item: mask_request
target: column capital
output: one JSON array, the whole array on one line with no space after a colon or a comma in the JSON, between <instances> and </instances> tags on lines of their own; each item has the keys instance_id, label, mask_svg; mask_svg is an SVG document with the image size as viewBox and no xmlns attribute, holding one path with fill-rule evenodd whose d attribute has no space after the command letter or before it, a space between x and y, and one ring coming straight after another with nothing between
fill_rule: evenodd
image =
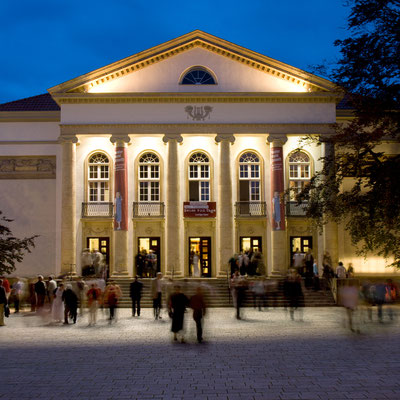
<instances>
[{"instance_id":1,"label":"column capital","mask_svg":"<svg viewBox=\"0 0 400 400\"><path fill-rule=\"evenodd\" d=\"M284 145L287 141L287 136L284 134L270 134L267 139L267 142L280 147Z\"/></svg>"},{"instance_id":2,"label":"column capital","mask_svg":"<svg viewBox=\"0 0 400 400\"><path fill-rule=\"evenodd\" d=\"M127 144L129 143L131 139L130 139L129 135L123 134L112 134L112 136L110 138L111 143L119 145Z\"/></svg>"},{"instance_id":3,"label":"column capital","mask_svg":"<svg viewBox=\"0 0 400 400\"><path fill-rule=\"evenodd\" d=\"M58 142L62 144L65 143L74 143L74 144L78 143L79 140L77 136L75 135L70 134L66 135L63 134L58 137Z\"/></svg>"},{"instance_id":4,"label":"column capital","mask_svg":"<svg viewBox=\"0 0 400 400\"><path fill-rule=\"evenodd\" d=\"M164 143L167 143L172 140L176 140L178 143L182 143L183 142L183 138L181 134L177 133L166 133L165 135L164 133L163 139L162 139Z\"/></svg>"},{"instance_id":5,"label":"column capital","mask_svg":"<svg viewBox=\"0 0 400 400\"><path fill-rule=\"evenodd\" d=\"M234 134L224 133L218 133L215 138L215 142L218 143L222 142L223 141L229 141L232 145L235 141L235 137Z\"/></svg>"}]
</instances>

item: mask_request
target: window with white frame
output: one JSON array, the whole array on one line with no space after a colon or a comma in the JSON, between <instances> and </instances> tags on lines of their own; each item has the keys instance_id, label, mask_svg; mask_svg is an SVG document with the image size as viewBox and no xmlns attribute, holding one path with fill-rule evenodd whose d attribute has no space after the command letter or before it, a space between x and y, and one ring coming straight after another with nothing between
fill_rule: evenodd
<instances>
[{"instance_id":1,"label":"window with white frame","mask_svg":"<svg viewBox=\"0 0 400 400\"><path fill-rule=\"evenodd\" d=\"M311 176L311 164L310 157L305 153L301 151L297 151L289 155L289 179L290 199L295 200L297 194L309 183Z\"/></svg>"},{"instance_id":2,"label":"window with white frame","mask_svg":"<svg viewBox=\"0 0 400 400\"><path fill-rule=\"evenodd\" d=\"M153 153L148 152L142 155L139 160L138 178L139 186L139 202L160 202L160 162L158 156Z\"/></svg>"},{"instance_id":3,"label":"window with white frame","mask_svg":"<svg viewBox=\"0 0 400 400\"><path fill-rule=\"evenodd\" d=\"M109 159L105 154L101 153L96 153L89 157L88 164L88 202L110 202L110 170Z\"/></svg>"},{"instance_id":4,"label":"window with white frame","mask_svg":"<svg viewBox=\"0 0 400 400\"><path fill-rule=\"evenodd\" d=\"M210 163L209 159L207 155L201 152L196 152L190 156L189 161L188 171L189 185L189 201L210 201Z\"/></svg>"},{"instance_id":5,"label":"window with white frame","mask_svg":"<svg viewBox=\"0 0 400 400\"><path fill-rule=\"evenodd\" d=\"M239 191L240 189L239 197L241 202L261 201L261 185L260 164L260 160L257 154L252 152L246 152L241 155L239 159Z\"/></svg>"}]
</instances>

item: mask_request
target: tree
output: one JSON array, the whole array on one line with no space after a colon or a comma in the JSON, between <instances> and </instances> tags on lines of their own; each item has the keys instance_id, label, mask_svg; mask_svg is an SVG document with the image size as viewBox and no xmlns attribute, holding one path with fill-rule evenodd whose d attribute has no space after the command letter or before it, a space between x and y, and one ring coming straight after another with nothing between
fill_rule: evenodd
<instances>
[{"instance_id":1,"label":"tree","mask_svg":"<svg viewBox=\"0 0 400 400\"><path fill-rule=\"evenodd\" d=\"M8 223L14 221L1 215L3 214L0 210L0 275L9 274L16 269L15 262L22 262L25 252L31 252L31 248L35 246L34 243L34 239L39 236L37 235L28 238L20 239L13 236L11 231L8 226L3 225L3 223Z\"/></svg>"},{"instance_id":2,"label":"tree","mask_svg":"<svg viewBox=\"0 0 400 400\"><path fill-rule=\"evenodd\" d=\"M352 0L347 4L352 7L348 22L348 31L350 35L347 39L335 41L335 45L340 47L341 57L331 74L331 78L345 93L345 97L352 105L354 113L347 123L335 125L335 134L323 139L326 146L333 146L335 152L322 158L323 168L314 176L309 185L297 197L298 201L308 201L307 216L313 218L320 228L330 220L343 223L360 255L366 256L372 252L381 256L394 258L394 266L400 268L400 160L399 147L392 155L384 151L383 144L400 144L400 110L400 0Z\"/></svg>"}]
</instances>

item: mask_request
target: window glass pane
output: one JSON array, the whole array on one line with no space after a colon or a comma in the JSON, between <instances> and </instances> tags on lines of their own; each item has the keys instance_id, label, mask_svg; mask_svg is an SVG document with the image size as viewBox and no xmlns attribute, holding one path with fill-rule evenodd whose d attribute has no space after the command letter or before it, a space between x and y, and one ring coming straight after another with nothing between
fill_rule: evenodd
<instances>
[{"instance_id":1,"label":"window glass pane","mask_svg":"<svg viewBox=\"0 0 400 400\"><path fill-rule=\"evenodd\" d=\"M97 166L89 166L89 179L96 179L97 177Z\"/></svg>"},{"instance_id":2,"label":"window glass pane","mask_svg":"<svg viewBox=\"0 0 400 400\"><path fill-rule=\"evenodd\" d=\"M148 182L140 182L139 187L139 201L148 201Z\"/></svg>"},{"instance_id":3,"label":"window glass pane","mask_svg":"<svg viewBox=\"0 0 400 400\"><path fill-rule=\"evenodd\" d=\"M254 178L259 178L259 165L251 165L251 177Z\"/></svg>"},{"instance_id":4,"label":"window glass pane","mask_svg":"<svg viewBox=\"0 0 400 400\"><path fill-rule=\"evenodd\" d=\"M201 182L201 192L200 197L201 201L209 201L209 182Z\"/></svg>"},{"instance_id":5,"label":"window glass pane","mask_svg":"<svg viewBox=\"0 0 400 400\"><path fill-rule=\"evenodd\" d=\"M96 202L97 200L97 182L90 182L89 185L89 201L92 202Z\"/></svg>"},{"instance_id":6,"label":"window glass pane","mask_svg":"<svg viewBox=\"0 0 400 400\"><path fill-rule=\"evenodd\" d=\"M253 181L252 180L250 188L251 186L250 200L253 201L259 201L260 199L260 182L256 181L256 182Z\"/></svg>"},{"instance_id":7,"label":"window glass pane","mask_svg":"<svg viewBox=\"0 0 400 400\"><path fill-rule=\"evenodd\" d=\"M189 178L192 179L197 179L198 177L198 169L197 165L190 165L189 168Z\"/></svg>"},{"instance_id":8,"label":"window glass pane","mask_svg":"<svg viewBox=\"0 0 400 400\"><path fill-rule=\"evenodd\" d=\"M101 179L108 179L109 177L108 170L108 166L104 165L101 165L100 168L100 175Z\"/></svg>"},{"instance_id":9,"label":"window glass pane","mask_svg":"<svg viewBox=\"0 0 400 400\"><path fill-rule=\"evenodd\" d=\"M207 178L205 179L209 178L209 166L207 165L203 165L199 166L201 167L201 178Z\"/></svg>"},{"instance_id":10,"label":"window glass pane","mask_svg":"<svg viewBox=\"0 0 400 400\"><path fill-rule=\"evenodd\" d=\"M247 165L240 165L240 178L248 178L248 169Z\"/></svg>"},{"instance_id":11,"label":"window glass pane","mask_svg":"<svg viewBox=\"0 0 400 400\"><path fill-rule=\"evenodd\" d=\"M159 177L159 169L158 165L152 165L150 166L151 170L151 178L154 179L158 179Z\"/></svg>"},{"instance_id":12,"label":"window glass pane","mask_svg":"<svg viewBox=\"0 0 400 400\"><path fill-rule=\"evenodd\" d=\"M304 178L309 178L309 166L307 165L302 165L300 166L301 168L301 177Z\"/></svg>"},{"instance_id":13,"label":"window glass pane","mask_svg":"<svg viewBox=\"0 0 400 400\"><path fill-rule=\"evenodd\" d=\"M290 165L290 178L294 178L298 177L298 166L296 165Z\"/></svg>"},{"instance_id":14,"label":"window glass pane","mask_svg":"<svg viewBox=\"0 0 400 400\"><path fill-rule=\"evenodd\" d=\"M139 169L139 178L142 179L146 179L147 177L147 171L148 167L146 166L140 166Z\"/></svg>"},{"instance_id":15,"label":"window glass pane","mask_svg":"<svg viewBox=\"0 0 400 400\"><path fill-rule=\"evenodd\" d=\"M151 201L159 202L159 182L151 182Z\"/></svg>"}]
</instances>

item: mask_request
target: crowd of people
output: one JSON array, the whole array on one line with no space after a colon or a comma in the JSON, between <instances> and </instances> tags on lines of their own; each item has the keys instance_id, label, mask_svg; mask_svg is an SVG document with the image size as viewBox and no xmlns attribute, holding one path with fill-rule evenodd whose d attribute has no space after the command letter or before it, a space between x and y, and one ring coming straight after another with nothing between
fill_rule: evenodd
<instances>
[{"instance_id":1,"label":"crowd of people","mask_svg":"<svg viewBox=\"0 0 400 400\"><path fill-rule=\"evenodd\" d=\"M258 275L260 276L265 274L265 270L262 253L259 251L255 251L251 248L240 253L235 254L231 257L229 261L231 277L237 269L241 275L255 276Z\"/></svg>"},{"instance_id":2,"label":"crowd of people","mask_svg":"<svg viewBox=\"0 0 400 400\"><path fill-rule=\"evenodd\" d=\"M9 308L13 303L16 314L20 312L20 304L26 297L30 300L31 312L35 312L50 324L76 324L78 317L79 306L81 316L87 308L89 326L96 325L99 308L108 313L109 324L117 322L117 309L122 297L122 290L112 279L107 283L102 279L67 281L56 280L50 275L46 281L40 274L34 282L26 283L17 277L11 284L5 277L0 277L0 326L5 325L4 318L10 314ZM292 320L303 320L304 290L307 286L305 277L299 273L307 271L305 261L300 268L296 267L296 257L293 257L294 264L284 279L270 278L263 276L249 278L239 262L235 264L234 271L229 281L229 288L237 320L243 319L242 310L245 304L249 307L251 300L255 309L261 311L282 306ZM325 253L322 277L329 282L325 286L329 286L334 277L337 293L337 303L345 308L348 326L352 332L359 332L361 323L366 320L372 321L373 307L377 309L377 319L381 324L386 317L389 321L394 320L393 306L399 297L399 289L396 283L391 280L360 283L359 279L353 279L351 267L346 269L341 261L334 271L328 263L329 255ZM164 301L168 315L171 319L171 329L174 341L184 342L183 330L185 313L188 307L193 310L193 319L196 323L197 339L200 344L203 340L202 320L206 312L205 292L210 289L204 282L200 284L190 280L174 281L169 278L165 279L159 271L151 281L151 296L153 304L153 316L156 321L162 319L162 306ZM132 317L141 317L141 301L144 287L138 275L130 284L129 296L132 302ZM313 259L313 288L319 290L319 280L320 270L315 267L316 263ZM318 277L318 286L314 283Z\"/></svg>"}]
</instances>

